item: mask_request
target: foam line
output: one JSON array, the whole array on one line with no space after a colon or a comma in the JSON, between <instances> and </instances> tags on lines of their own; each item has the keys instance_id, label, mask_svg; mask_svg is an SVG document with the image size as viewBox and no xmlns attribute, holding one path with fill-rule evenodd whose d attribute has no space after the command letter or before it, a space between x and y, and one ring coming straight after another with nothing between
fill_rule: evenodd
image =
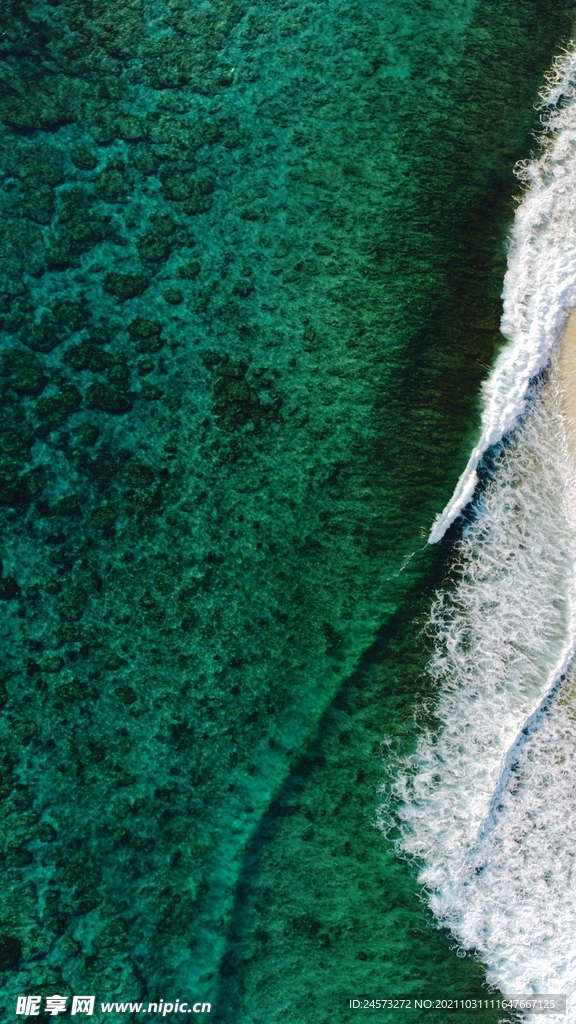
<instances>
[{"instance_id":1,"label":"foam line","mask_svg":"<svg viewBox=\"0 0 576 1024\"><path fill-rule=\"evenodd\" d=\"M503 760L498 781L493 793L485 820L479 829L478 844L482 841L494 826L501 801L512 780L512 776L519 763L524 748L542 725L552 703L561 690L576 655L576 641L573 637L565 647L557 667L552 673L550 685L546 689L533 710L525 719ZM570 633L574 634L574 622Z\"/></svg>"},{"instance_id":2,"label":"foam line","mask_svg":"<svg viewBox=\"0 0 576 1024\"><path fill-rule=\"evenodd\" d=\"M487 965L489 981L504 992L576 992L576 857L573 878L568 871L576 832L576 757L573 736L576 731L576 700L570 744L558 749L547 737L557 718L567 736L566 713L559 713L576 647L576 481L564 410L564 396L554 362L548 380L542 384L524 420L499 457L494 472L478 502L477 513L455 547L454 586L440 591L431 609L429 626L435 650L427 672L436 686L435 715L437 726L423 728L414 757L397 774L394 790L400 801L401 848L421 861L420 880L427 890L430 908L464 948L478 950ZM381 820L390 822L390 808L384 807ZM567 1019L576 1024L575 1006ZM537 793L530 779L538 777ZM565 914L563 900L571 904Z\"/></svg>"},{"instance_id":3,"label":"foam line","mask_svg":"<svg viewBox=\"0 0 576 1024\"><path fill-rule=\"evenodd\" d=\"M388 800L381 809L381 825L400 824L400 848L421 862L420 879L436 918L464 949L478 952L486 965L488 981L504 993L568 993L566 1024L576 1024L576 497L576 446L574 393L574 340L568 330L563 348L559 345L569 310L576 308L576 54L571 50L554 64L542 100L543 134L539 156L517 169L526 189L515 218L505 282L502 331L507 340L484 386L481 435L451 500L429 535L435 543L475 494L478 464L485 450L509 433L509 443L500 449L486 485L476 499L475 514L455 546L451 585L442 587L431 606L429 624L434 650L427 670L434 692L434 724L428 706L414 755L398 768L393 785L394 805ZM530 392L530 384L545 366L550 370ZM556 1017L538 1017L542 1024L554 1024Z\"/></svg>"},{"instance_id":4,"label":"foam line","mask_svg":"<svg viewBox=\"0 0 576 1024\"><path fill-rule=\"evenodd\" d=\"M576 305L576 103L574 99L576 78L576 54L571 50L557 60L548 78L547 90L541 96L543 131L540 141L541 153L538 159L520 164L515 171L527 189L516 213L509 249L508 268L504 281L501 332L507 341L482 388L482 408L480 437L448 503L433 525L428 543L437 543L473 496L477 482L477 467L485 451L515 428L525 411L529 384L546 365L565 324L567 310Z\"/></svg>"}]
</instances>

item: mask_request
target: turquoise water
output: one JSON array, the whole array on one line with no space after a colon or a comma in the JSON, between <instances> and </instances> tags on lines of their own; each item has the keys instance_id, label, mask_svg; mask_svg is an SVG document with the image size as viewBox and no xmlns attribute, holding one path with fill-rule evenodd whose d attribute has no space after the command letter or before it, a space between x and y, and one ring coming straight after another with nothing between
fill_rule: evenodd
<instances>
[{"instance_id":1,"label":"turquoise water","mask_svg":"<svg viewBox=\"0 0 576 1024\"><path fill-rule=\"evenodd\" d=\"M526 3L193 4L188 1L78 5L66 0L29 8L7 3L2 10L2 334L0 512L2 522L3 792L6 800L1 953L7 1019L16 993L94 991L103 999L209 997L222 1020L329 1021L338 991L359 986L468 992L482 984L483 964L457 955L420 902L414 871L373 826L384 771L379 741L390 731L400 752L414 745L412 712L426 655L418 632L451 547L425 548L427 529L451 493L478 427L477 390L496 348L515 161L529 153L542 74L572 26L562 4Z\"/></svg>"}]
</instances>

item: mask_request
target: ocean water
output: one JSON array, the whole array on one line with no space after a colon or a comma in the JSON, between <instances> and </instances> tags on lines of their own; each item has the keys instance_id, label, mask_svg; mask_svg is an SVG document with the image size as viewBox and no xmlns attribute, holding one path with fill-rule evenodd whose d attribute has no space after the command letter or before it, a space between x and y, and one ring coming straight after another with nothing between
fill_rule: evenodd
<instances>
[{"instance_id":1,"label":"ocean water","mask_svg":"<svg viewBox=\"0 0 576 1024\"><path fill-rule=\"evenodd\" d=\"M415 587L352 676L325 717L303 761L282 790L252 844L241 883L227 960L224 964L219 1009L227 1019L331 1019L339 992L442 995L485 994L486 950L474 941L463 942L457 930L434 932L434 922L419 902L413 874L395 855L403 850L426 861L431 838L411 820L424 815L416 796L399 786L397 752L412 748L415 712L419 724L437 713L438 678L425 672L426 644L421 631L430 614L425 588L444 571L440 559L434 566L414 556ZM508 494L502 494L499 476L487 542L477 560L491 582L488 597L480 592L477 579L469 581L469 602L483 628L487 646L485 676L491 681L500 645L523 643L527 650L509 652L502 689L514 684L521 713L510 711L507 724L513 740L571 654L571 564L570 474L556 392L532 424L532 443L512 462L507 450L491 450L490 458L507 465ZM477 743L468 745L464 708L454 708L454 744L445 751L446 776L461 746L491 797L500 759L507 752L505 726L488 700L479 715ZM444 788L436 806L429 799L429 783L436 761L409 781L424 791L428 828L453 828L455 790L467 815L479 780ZM408 826L398 848L395 844L393 805L388 799L379 822L386 838L366 831L367 821L375 822L372 793L385 772L377 757L386 761L392 793ZM490 308L486 292L504 278L495 252L480 286L476 250L461 274L485 290L482 302L460 284L460 308ZM507 512L519 547L530 553L532 561L513 577L502 561L505 530L489 533ZM549 348L523 377L523 387L507 398L514 408L494 443L526 412L528 385L546 363L556 334L548 337ZM486 742L482 715L494 716L504 735L494 737L494 775L480 755ZM493 9L473 27L488 40L503 34ZM473 448L486 420L481 405L477 422L468 414L468 445ZM442 626L438 606L433 603L434 619L426 632L431 643ZM438 349L448 345L440 316L433 326ZM465 75L461 93L452 92L463 104L475 95ZM469 648L468 675L477 671L473 638L465 637ZM462 328L450 303L452 344ZM469 351L473 326L469 321L464 327L461 346ZM453 920L432 901L437 922L451 924ZM553 531L542 538L542 504ZM456 571L451 568L447 592L454 592ZM489 235L489 214L484 206L482 229ZM450 606L445 615L458 621L459 607ZM482 621L491 602L495 607L493 620ZM515 623L512 636L507 631L507 612ZM499 1019L500 1014L487 1012L482 1019ZM484 482L493 467L482 465ZM529 479L537 463L540 477ZM526 518L535 533L527 537ZM497 985L495 972L489 971L489 981ZM557 266L567 262L565 248ZM504 900L505 880L497 897ZM510 181L510 193L521 189ZM458 679L463 666L452 669ZM542 70L539 89L546 84ZM287 981L278 983L279 970Z\"/></svg>"},{"instance_id":2,"label":"ocean water","mask_svg":"<svg viewBox=\"0 0 576 1024\"><path fill-rule=\"evenodd\" d=\"M466 950L475 949L488 967L487 980L503 992L568 993L567 1020L576 1020L573 881L574 777L574 656L576 648L576 506L574 461L563 411L563 383L558 367L559 344L567 313L575 302L574 253L575 140L574 53L569 49L553 66L542 98L543 130L540 153L517 169L526 191L515 216L504 288L503 332L508 338L484 387L481 438L431 539L435 539L461 506L483 452L496 441L484 466L484 487L476 495L471 516L455 549L449 584L434 599L428 625L435 649L427 669L437 694L427 707L416 751L394 783L403 823L401 846L421 861L420 880L428 891L431 908Z\"/></svg>"},{"instance_id":3,"label":"ocean water","mask_svg":"<svg viewBox=\"0 0 576 1024\"><path fill-rule=\"evenodd\" d=\"M566 311L572 307L576 298L576 285L572 151L574 143L574 111L571 103L574 87L575 67L573 53L570 49L557 58L546 78L546 85L541 94L542 139L548 142L540 159L520 161L516 173L527 190L524 200L516 213L504 285L501 330L507 341L482 389L481 433L449 504L436 521L430 534L430 542L437 542L472 497L478 480L476 470L483 453L515 427L525 408L530 383L547 364L566 320Z\"/></svg>"},{"instance_id":4,"label":"ocean water","mask_svg":"<svg viewBox=\"0 0 576 1024\"><path fill-rule=\"evenodd\" d=\"M450 568L456 527L438 547L425 543L435 517L448 502L484 424L477 394L503 338L499 329L516 160L530 158L545 72L571 34L571 15L560 2L463 0L246 3L40 0L28 7L11 0L0 11L0 223L0 531L2 794L0 953L1 1018L11 1019L16 994L95 992L99 1000L194 998L213 1000L220 1021L332 1021L340 991L361 987L466 993L482 989L488 955L457 955L457 942L424 905L414 865L398 856L395 834L375 828L384 765L425 747L414 712L439 691L424 671L434 641L420 638L436 588ZM554 607L552 634L536 653L548 672L569 617L566 593ZM549 401L521 428L539 438L557 419L552 383ZM511 480L532 466L519 440L500 455ZM529 714L539 693L537 680L518 682L515 715ZM560 493L564 462L557 451L550 466L538 448L550 495ZM546 542L560 590L568 572L551 539ZM544 365L543 342L535 341L528 376ZM560 503L550 500L556 531L568 530ZM514 301L509 300L505 334L513 342ZM542 330L549 341L560 320L551 312Z\"/></svg>"}]
</instances>

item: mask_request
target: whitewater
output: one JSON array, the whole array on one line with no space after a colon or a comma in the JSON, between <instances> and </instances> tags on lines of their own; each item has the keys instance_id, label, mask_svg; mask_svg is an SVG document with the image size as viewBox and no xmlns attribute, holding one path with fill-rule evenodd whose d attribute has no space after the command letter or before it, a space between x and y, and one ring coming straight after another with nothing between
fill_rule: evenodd
<instances>
[{"instance_id":1,"label":"whitewater","mask_svg":"<svg viewBox=\"0 0 576 1024\"><path fill-rule=\"evenodd\" d=\"M567 993L567 1020L576 1023L576 547L576 430L568 410L573 409L575 382L568 379L562 341L569 311L576 306L576 52L572 49L555 62L542 97L543 129L538 156L518 169L525 188L515 217L504 289L502 332L507 340L484 386L481 435L452 499L434 526L429 541L436 542L473 497L473 513L455 547L450 576L433 601L428 627L434 651L427 672L435 693L432 721L427 707L415 753L397 774L394 789L399 808L402 850L421 862L420 878L439 924L449 927L462 950L476 950L486 966L488 982L504 993ZM478 488L478 466L489 448L485 486ZM381 819L390 821L388 802Z\"/></svg>"},{"instance_id":2,"label":"whitewater","mask_svg":"<svg viewBox=\"0 0 576 1024\"><path fill-rule=\"evenodd\" d=\"M472 500L478 481L477 469L484 453L514 428L525 411L530 383L548 363L565 323L567 311L576 304L576 54L573 50L557 59L548 77L548 88L541 98L543 130L540 142L543 151L538 159L520 164L516 173L527 189L516 213L509 250L508 267L504 284L501 332L507 341L482 389L481 433L451 499L432 527L428 542L438 542L466 505Z\"/></svg>"}]
</instances>

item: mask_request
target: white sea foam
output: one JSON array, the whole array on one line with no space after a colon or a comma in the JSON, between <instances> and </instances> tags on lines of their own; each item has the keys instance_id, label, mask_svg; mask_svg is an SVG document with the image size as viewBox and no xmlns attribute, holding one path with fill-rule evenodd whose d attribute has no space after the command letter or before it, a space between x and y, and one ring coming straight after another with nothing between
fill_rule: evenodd
<instances>
[{"instance_id":1,"label":"white sea foam","mask_svg":"<svg viewBox=\"0 0 576 1024\"><path fill-rule=\"evenodd\" d=\"M428 672L435 685L434 725L422 726L417 749L396 778L403 849L422 862L421 879L436 917L465 949L477 949L486 964L488 980L504 993L568 993L568 1022L576 1024L576 481L556 363L557 346L568 308L576 306L576 56L567 53L555 66L548 84L547 136L539 159L521 169L528 189L517 212L505 290L504 330L509 340L484 388L483 434L455 495L430 538L438 539L472 494L479 457L486 447L509 434L486 487L477 498L474 517L456 546L452 578L433 601L429 626L435 642ZM530 381L549 363L550 372L526 407ZM381 818L390 819L389 803ZM556 1017L538 1017L552 1024Z\"/></svg>"},{"instance_id":2,"label":"white sea foam","mask_svg":"<svg viewBox=\"0 0 576 1024\"><path fill-rule=\"evenodd\" d=\"M484 452L514 428L525 409L526 397L530 382L548 362L552 349L565 320L567 310L576 304L576 102L574 98L576 81L576 55L572 50L557 60L549 76L547 91L542 95L543 129L541 157L518 167L518 174L528 188L515 216L503 294L504 306L501 330L507 341L482 389L482 412L480 437L459 480L451 500L435 522L429 536L429 543L437 543L473 496L477 482L477 467Z\"/></svg>"},{"instance_id":3,"label":"white sea foam","mask_svg":"<svg viewBox=\"0 0 576 1024\"><path fill-rule=\"evenodd\" d=\"M429 622L437 643L429 670L439 689L434 713L439 726L423 730L414 758L397 780L404 849L424 862L419 880L428 888L431 908L464 948L477 948L487 964L489 981L506 993L576 991L576 860L576 760L576 699L572 710L563 683L573 658L576 633L576 490L558 389L552 377L502 454L473 521L456 547L456 584L436 597ZM576 1022L576 998L569 1019Z\"/></svg>"}]
</instances>

